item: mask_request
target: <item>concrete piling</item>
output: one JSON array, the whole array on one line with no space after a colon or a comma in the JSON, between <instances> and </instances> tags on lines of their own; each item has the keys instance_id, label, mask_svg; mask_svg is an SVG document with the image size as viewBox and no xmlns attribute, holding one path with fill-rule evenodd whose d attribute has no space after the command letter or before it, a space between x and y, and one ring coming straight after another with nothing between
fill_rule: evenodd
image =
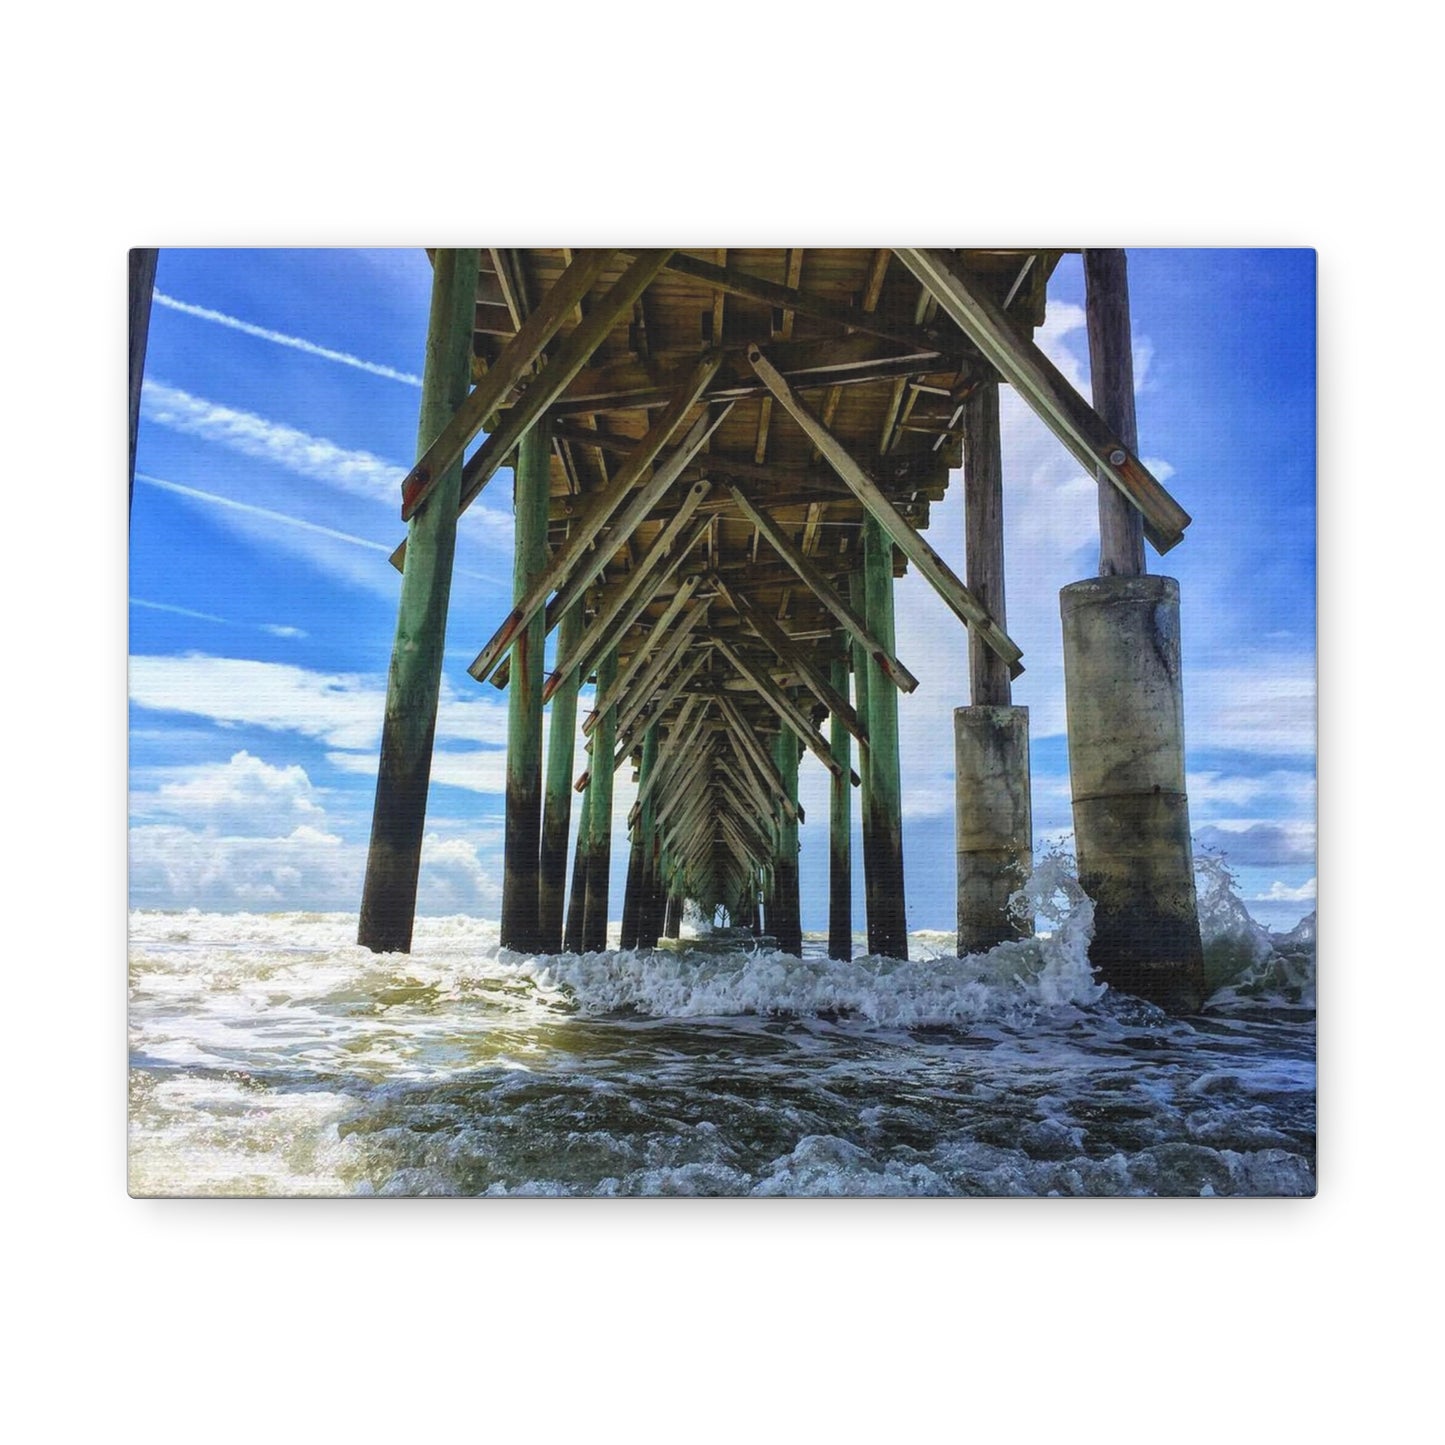
<instances>
[{"instance_id":1,"label":"concrete piling","mask_svg":"<svg viewBox=\"0 0 1445 1445\"><path fill-rule=\"evenodd\" d=\"M1096 932L1089 956L1107 983L1178 1012L1196 1011L1203 1001L1202 950L1198 923L1184 767L1183 699L1180 663L1178 582L1168 577L1103 576L1071 584L1061 591L1069 755L1079 880L1096 905Z\"/></svg>"},{"instance_id":2,"label":"concrete piling","mask_svg":"<svg viewBox=\"0 0 1445 1445\"><path fill-rule=\"evenodd\" d=\"M1030 935L1032 925L1009 914L1009 896L1026 882L1032 866L1032 824L1030 790L1028 708L1016 706L971 706L954 710L955 744L958 950L960 955L987 950L998 943Z\"/></svg>"}]
</instances>

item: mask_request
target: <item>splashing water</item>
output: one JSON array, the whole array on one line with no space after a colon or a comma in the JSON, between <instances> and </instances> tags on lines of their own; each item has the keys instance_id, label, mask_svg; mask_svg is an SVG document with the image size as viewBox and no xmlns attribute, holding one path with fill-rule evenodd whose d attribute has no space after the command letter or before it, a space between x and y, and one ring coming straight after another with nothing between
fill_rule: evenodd
<instances>
[{"instance_id":1,"label":"splashing water","mask_svg":"<svg viewBox=\"0 0 1445 1445\"><path fill-rule=\"evenodd\" d=\"M1216 993L1204 1015L1184 1022L1103 988L1087 965L1093 911L1062 853L1043 858L1014 905L1036 919L1040 936L960 959L946 934L912 934L912 960L826 960L820 938L807 938L801 958L694 937L679 948L531 958L499 949L496 924L464 918L419 919L413 953L375 955L356 946L351 915L133 913L131 935L131 1189L136 1194L1309 1194L1314 1188L1313 938L1269 935L1248 917L1222 864L1201 869L1201 920Z\"/></svg>"}]
</instances>

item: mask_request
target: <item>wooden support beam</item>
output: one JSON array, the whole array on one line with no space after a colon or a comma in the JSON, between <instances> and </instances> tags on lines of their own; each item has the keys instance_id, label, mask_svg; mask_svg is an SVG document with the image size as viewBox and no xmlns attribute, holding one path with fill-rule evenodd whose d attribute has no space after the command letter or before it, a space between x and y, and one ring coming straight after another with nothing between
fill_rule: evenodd
<instances>
[{"instance_id":1,"label":"wooden support beam","mask_svg":"<svg viewBox=\"0 0 1445 1445\"><path fill-rule=\"evenodd\" d=\"M592 768L588 786L590 797L587 812L588 834L588 859L585 907L582 928L582 946L585 951L600 951L606 947L614 773L610 765ZM615 740L613 724L609 717L599 731L597 757L610 759ZM610 685L616 673L616 655L608 654L599 666L597 684L600 691Z\"/></svg>"},{"instance_id":2,"label":"wooden support beam","mask_svg":"<svg viewBox=\"0 0 1445 1445\"><path fill-rule=\"evenodd\" d=\"M862 800L863 830L868 900L868 952L902 960L908 957L901 808L901 788L896 690L885 686L876 664L869 658L867 696L870 743ZM863 522L864 548L863 575L869 625L888 643L894 633L892 545L882 525L870 515Z\"/></svg>"},{"instance_id":3,"label":"wooden support beam","mask_svg":"<svg viewBox=\"0 0 1445 1445\"><path fill-rule=\"evenodd\" d=\"M680 252L673 252L666 268L717 289L780 310L832 323L846 330L869 334L921 349L938 348L941 339L933 332L844 303L832 301L797 289L796 284L781 285L733 268L713 265Z\"/></svg>"},{"instance_id":4,"label":"wooden support beam","mask_svg":"<svg viewBox=\"0 0 1445 1445\"><path fill-rule=\"evenodd\" d=\"M1022 672L1021 651L979 601L914 528L903 519L896 508L838 440L823 425L756 346L748 354L760 377L853 491L865 508L880 524L960 620L982 637L1004 660L1014 677Z\"/></svg>"},{"instance_id":5,"label":"wooden support beam","mask_svg":"<svg viewBox=\"0 0 1445 1445\"><path fill-rule=\"evenodd\" d=\"M1104 476L1142 515L1145 534L1158 551L1165 552L1181 541L1192 518L1140 462L1122 436L1091 407L1033 342L1018 333L993 301L942 250L902 249L897 254L1001 375L1018 390L1089 474Z\"/></svg>"},{"instance_id":6,"label":"wooden support beam","mask_svg":"<svg viewBox=\"0 0 1445 1445\"><path fill-rule=\"evenodd\" d=\"M837 767L823 739L795 703L760 671L752 667L724 640L715 637L714 645L739 673L810 750L831 774L837 771Z\"/></svg>"},{"instance_id":7,"label":"wooden support beam","mask_svg":"<svg viewBox=\"0 0 1445 1445\"><path fill-rule=\"evenodd\" d=\"M1105 423L1116 432L1129 452L1138 453L1129 298L1126 255L1122 249L1088 249L1083 252L1083 262L1093 404ZM1100 537L1099 575L1142 576L1146 570L1142 515L1101 475L1098 497Z\"/></svg>"},{"instance_id":8,"label":"wooden support beam","mask_svg":"<svg viewBox=\"0 0 1445 1445\"><path fill-rule=\"evenodd\" d=\"M579 299L590 290L616 253L610 250L585 251L568 267L548 291L540 306L524 319L517 332L402 482L402 518L405 522L423 504L444 472L462 457L466 447L517 386L569 316Z\"/></svg>"},{"instance_id":9,"label":"wooden support beam","mask_svg":"<svg viewBox=\"0 0 1445 1445\"><path fill-rule=\"evenodd\" d=\"M731 725L731 736L734 742L743 745L755 766L766 781L771 792L780 799L784 812L790 819L796 814L801 815L801 806L789 795L784 782L768 752L763 749L755 733L731 698L720 692L716 697L718 709Z\"/></svg>"},{"instance_id":10,"label":"wooden support beam","mask_svg":"<svg viewBox=\"0 0 1445 1445\"><path fill-rule=\"evenodd\" d=\"M625 312L662 267L668 252L641 252L580 325L563 340L541 375L537 376L463 468L458 508L462 512L473 502L540 415L549 408L606 337L616 319ZM390 556L394 566L402 568L407 544L403 542Z\"/></svg>"},{"instance_id":11,"label":"wooden support beam","mask_svg":"<svg viewBox=\"0 0 1445 1445\"><path fill-rule=\"evenodd\" d=\"M846 961L852 959L851 791L843 774L851 768L849 735L839 714L835 712L831 720L830 743L832 754L840 769L830 780L829 844L830 854L829 887L829 958ZM832 663L831 685L840 695L846 693L849 673L847 662L840 659Z\"/></svg>"},{"instance_id":12,"label":"wooden support beam","mask_svg":"<svg viewBox=\"0 0 1445 1445\"><path fill-rule=\"evenodd\" d=\"M133 505L133 489L137 440L144 367L158 258L158 248L132 248L128 254L129 408L129 505Z\"/></svg>"},{"instance_id":13,"label":"wooden support beam","mask_svg":"<svg viewBox=\"0 0 1445 1445\"><path fill-rule=\"evenodd\" d=\"M867 746L866 730L855 711L813 664L805 653L773 619L750 603L743 594L733 592L719 581L718 586L721 595L755 633L779 658L784 664L795 672L814 695L862 746Z\"/></svg>"},{"instance_id":14,"label":"wooden support beam","mask_svg":"<svg viewBox=\"0 0 1445 1445\"><path fill-rule=\"evenodd\" d=\"M409 525L410 557L403 574L388 681L371 833L359 916L358 943L375 951L410 951L454 555L461 468L453 466L437 485L439 504L413 517ZM478 270L478 251L439 250L435 262L418 432L418 452L423 452L466 396L470 374L471 323Z\"/></svg>"},{"instance_id":15,"label":"wooden support beam","mask_svg":"<svg viewBox=\"0 0 1445 1445\"><path fill-rule=\"evenodd\" d=\"M556 554L546 571L532 584L467 670L479 681L485 680L515 636L545 603L548 596L556 590L564 609L604 568L611 554L647 515L726 415L726 409L719 413L703 412L679 445L661 462L627 505L623 505L645 466L624 467ZM689 407L681 405L685 392L638 448L654 458ZM608 548L587 549L620 506L624 508L610 531ZM665 429L666 434L659 439L654 434Z\"/></svg>"},{"instance_id":16,"label":"wooden support beam","mask_svg":"<svg viewBox=\"0 0 1445 1445\"><path fill-rule=\"evenodd\" d=\"M649 705L655 702L649 716L655 718L661 713L696 674L706 660L707 650L704 646L673 675L672 670L691 640L691 634L706 617L708 604L704 602L692 606L677 630L676 638L667 642L640 679L617 716L616 725L619 734L630 740L634 724Z\"/></svg>"},{"instance_id":17,"label":"wooden support beam","mask_svg":"<svg viewBox=\"0 0 1445 1445\"><path fill-rule=\"evenodd\" d=\"M606 694L596 699L593 709L583 721L583 731L590 736L600 720L602 713L614 707L630 687L655 647L666 639L675 637L671 630L678 615L689 603L703 580L701 574L695 574L682 582L657 623L651 627L620 672L616 681Z\"/></svg>"},{"instance_id":18,"label":"wooden support beam","mask_svg":"<svg viewBox=\"0 0 1445 1445\"><path fill-rule=\"evenodd\" d=\"M621 640L664 581L674 574L699 541L708 524L704 521L678 542L697 508L707 498L712 485L704 481L694 484L684 496L683 503L616 594L604 602L592 624L574 646L565 650L558 648L558 663L544 690L544 697L570 672L588 669L605 645ZM671 567L660 565L670 558Z\"/></svg>"},{"instance_id":19,"label":"wooden support beam","mask_svg":"<svg viewBox=\"0 0 1445 1445\"><path fill-rule=\"evenodd\" d=\"M774 879L774 908L769 927L782 951L796 956L801 954L802 945L799 870L799 843L796 823L785 822L778 830L776 847L773 857ZM796 799L798 784L799 745L796 735L786 729L779 731L774 748L774 757L787 789ZM830 766L837 768L836 762L829 753Z\"/></svg>"},{"instance_id":20,"label":"wooden support beam","mask_svg":"<svg viewBox=\"0 0 1445 1445\"><path fill-rule=\"evenodd\" d=\"M770 349L776 365L797 389L864 384L881 380L971 369L978 363L967 356L967 344L954 338L943 351L933 347L898 351L896 344L861 335L825 340L800 340L777 344ZM685 373L682 363L663 370L628 359L579 372L556 400L554 410L562 416L665 406ZM738 400L764 395L765 389L747 366L747 345L730 345L722 349L724 364L708 396L711 401Z\"/></svg>"},{"instance_id":21,"label":"wooden support beam","mask_svg":"<svg viewBox=\"0 0 1445 1445\"><path fill-rule=\"evenodd\" d=\"M591 856L591 833L589 817L591 795L590 785L582 794L574 853L571 884L567 907L563 947L567 953L582 952L588 873Z\"/></svg>"},{"instance_id":22,"label":"wooden support beam","mask_svg":"<svg viewBox=\"0 0 1445 1445\"><path fill-rule=\"evenodd\" d=\"M544 950L539 924L539 874L542 813L542 685L544 645L543 618L537 615L517 636L512 649L512 679L509 692L504 824L503 886L499 941L503 947L526 953ZM514 596L520 596L546 565L546 503L550 474L551 439L544 416L524 438L514 478Z\"/></svg>"},{"instance_id":23,"label":"wooden support beam","mask_svg":"<svg viewBox=\"0 0 1445 1445\"><path fill-rule=\"evenodd\" d=\"M1001 626L1006 625L1002 467L998 383L990 381L979 384L964 404L965 555L969 588ZM969 635L970 702L975 705L1009 705L1012 699L1009 670L1003 658L972 629Z\"/></svg>"},{"instance_id":24,"label":"wooden support beam","mask_svg":"<svg viewBox=\"0 0 1445 1445\"><path fill-rule=\"evenodd\" d=\"M552 698L544 794L542 835L539 853L539 885L538 928L541 952L554 953L562 949L567 853L571 808L571 777L575 744L575 729L579 678L575 671L555 690ZM560 621L558 651L574 646L583 621L581 606L573 606Z\"/></svg>"},{"instance_id":25,"label":"wooden support beam","mask_svg":"<svg viewBox=\"0 0 1445 1445\"><path fill-rule=\"evenodd\" d=\"M895 687L905 692L913 692L919 682L895 656L872 636L864 622L841 597L833 586L809 560L804 558L778 526L735 485L729 485L729 491L738 508L827 609L868 653L876 658L883 673Z\"/></svg>"}]
</instances>

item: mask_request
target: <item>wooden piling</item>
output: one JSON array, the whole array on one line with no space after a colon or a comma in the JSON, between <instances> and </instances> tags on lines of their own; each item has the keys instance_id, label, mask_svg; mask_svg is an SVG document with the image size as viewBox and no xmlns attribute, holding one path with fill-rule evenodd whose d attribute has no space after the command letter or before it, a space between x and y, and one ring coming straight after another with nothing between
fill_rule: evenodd
<instances>
[{"instance_id":1,"label":"wooden piling","mask_svg":"<svg viewBox=\"0 0 1445 1445\"><path fill-rule=\"evenodd\" d=\"M128 253L129 327L129 496L132 505L138 425L149 324L158 258L158 249L132 248Z\"/></svg>"},{"instance_id":2,"label":"wooden piling","mask_svg":"<svg viewBox=\"0 0 1445 1445\"><path fill-rule=\"evenodd\" d=\"M542 811L541 742L545 628L543 616L537 615L513 643L509 681L503 872L500 942L503 947L528 952L544 951L540 930L540 892L539 869ZM514 540L513 597L519 601L546 565L551 429L545 413L521 440L514 475Z\"/></svg>"},{"instance_id":3,"label":"wooden piling","mask_svg":"<svg viewBox=\"0 0 1445 1445\"><path fill-rule=\"evenodd\" d=\"M663 927L662 909L664 901L660 877L661 859L660 843L655 825L656 804L654 798L648 797L639 809L639 824L642 840L642 866L638 918L638 947L654 948ZM644 733L639 784L650 776L660 765L660 743L658 727L653 723Z\"/></svg>"},{"instance_id":4,"label":"wooden piling","mask_svg":"<svg viewBox=\"0 0 1445 1445\"><path fill-rule=\"evenodd\" d=\"M565 952L576 953L583 951L583 942L590 840L589 817L592 787L590 777L582 798L575 843L570 891L567 905L563 947Z\"/></svg>"},{"instance_id":5,"label":"wooden piling","mask_svg":"<svg viewBox=\"0 0 1445 1445\"><path fill-rule=\"evenodd\" d=\"M999 413L999 390L997 382L987 381L978 386L965 402L963 415L966 558L967 585L1002 628L1006 625L1002 504L1002 470ZM974 705L1008 705L1012 702L1010 671L1004 659L973 630L968 633L971 701ZM1106 484L1104 489L1117 496L1113 487Z\"/></svg>"},{"instance_id":6,"label":"wooden piling","mask_svg":"<svg viewBox=\"0 0 1445 1445\"><path fill-rule=\"evenodd\" d=\"M426 505L410 518L396 632L389 670L372 826L359 920L358 943L375 951L410 951L454 553L462 468L458 462L448 469ZM467 394L478 269L477 249L436 251L418 434L418 455L422 455Z\"/></svg>"},{"instance_id":7,"label":"wooden piling","mask_svg":"<svg viewBox=\"0 0 1445 1445\"><path fill-rule=\"evenodd\" d=\"M829 957L848 961L852 956L851 904L852 900L851 857L850 735L841 717L835 713L831 720L830 744L833 757L840 766L840 771L830 777L830 876ZM845 659L833 661L830 681L834 691L847 697L849 669Z\"/></svg>"},{"instance_id":8,"label":"wooden piling","mask_svg":"<svg viewBox=\"0 0 1445 1445\"><path fill-rule=\"evenodd\" d=\"M1085 249L1083 259L1093 407L1118 436L1129 452L1137 455L1138 447L1126 254L1122 249ZM1103 477L1099 479L1100 575L1138 576L1146 573L1143 515Z\"/></svg>"},{"instance_id":9,"label":"wooden piling","mask_svg":"<svg viewBox=\"0 0 1445 1445\"><path fill-rule=\"evenodd\" d=\"M773 906L770 929L780 949L789 954L800 955L802 947L800 899L798 825L795 819L784 814L777 827L777 847L773 862ZM781 728L774 743L773 756L790 798L796 803L798 791L799 741L795 733L786 728Z\"/></svg>"},{"instance_id":10,"label":"wooden piling","mask_svg":"<svg viewBox=\"0 0 1445 1445\"><path fill-rule=\"evenodd\" d=\"M611 764L616 742L616 715L614 709L601 721L593 737L593 757L599 761L592 767L588 787L587 830L587 878L582 933L582 948L587 951L600 951L607 947L607 935L613 788L614 774ZM596 670L596 691L599 696L612 684L617 672L616 651L608 651Z\"/></svg>"},{"instance_id":11,"label":"wooden piling","mask_svg":"<svg viewBox=\"0 0 1445 1445\"><path fill-rule=\"evenodd\" d=\"M540 951L554 953L562 949L568 837L571 817L578 677L576 670L561 680L552 695L538 873L538 934ZM562 617L558 634L558 656L562 656L576 644L583 627L582 607L576 604Z\"/></svg>"},{"instance_id":12,"label":"wooden piling","mask_svg":"<svg viewBox=\"0 0 1445 1445\"><path fill-rule=\"evenodd\" d=\"M876 662L869 657L867 695L868 764L863 776L864 849L869 901L868 918L869 953L906 960L908 956L901 808L897 691L886 685ZM893 543L879 522L870 515L863 520L865 604L868 628L891 653L894 646Z\"/></svg>"}]
</instances>

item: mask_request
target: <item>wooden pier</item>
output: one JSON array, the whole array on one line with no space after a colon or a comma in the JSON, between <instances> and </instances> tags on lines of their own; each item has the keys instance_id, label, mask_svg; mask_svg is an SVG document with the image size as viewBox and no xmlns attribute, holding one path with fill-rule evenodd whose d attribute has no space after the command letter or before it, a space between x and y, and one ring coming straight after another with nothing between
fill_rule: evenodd
<instances>
[{"instance_id":1,"label":"wooden pier","mask_svg":"<svg viewBox=\"0 0 1445 1445\"><path fill-rule=\"evenodd\" d=\"M1135 455L1123 253L1087 255L1091 353L1105 392L1097 409L1075 391L1033 342L1060 250L803 249L438 251L417 463L401 487L402 596L359 941L375 949L408 947L445 627L475 644L474 680L510 692L502 944L527 951L605 947L608 908L621 913L625 947L649 947L676 934L684 900L800 948L798 767L806 753L830 774L830 955L851 956L852 819L861 817L869 952L908 955L897 693L971 684L961 710L1006 714L1011 743L997 807L985 781L960 794L960 946L1017 932L996 915L1027 855L1027 714L1010 703L1024 654L1006 629L997 388L1012 384L1100 485L1105 577L1138 578L1146 539L1160 552L1179 542L1190 519ZM513 605L504 617L446 618L456 519L504 469L512 470L516 527ZM913 566L959 620L959 669L921 676L896 652L893 582ZM614 774L624 765L637 772L625 899L608 900ZM966 465L967 538L924 539L932 506ZM585 759L572 755L578 688L594 683ZM582 795L569 901L564 910L566 843L575 793ZM545 638L555 633L554 668L544 677ZM551 741L543 759L543 710L551 709Z\"/></svg>"}]
</instances>

